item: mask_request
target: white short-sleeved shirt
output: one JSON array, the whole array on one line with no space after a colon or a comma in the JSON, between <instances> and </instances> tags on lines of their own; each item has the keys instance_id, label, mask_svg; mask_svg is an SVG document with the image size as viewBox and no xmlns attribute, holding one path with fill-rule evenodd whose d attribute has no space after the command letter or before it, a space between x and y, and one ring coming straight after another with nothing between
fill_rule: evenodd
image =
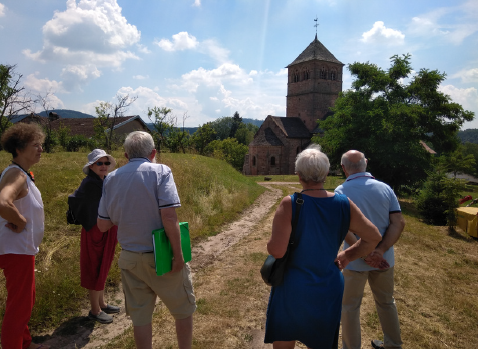
<instances>
[{"instance_id":1,"label":"white short-sleeved shirt","mask_svg":"<svg viewBox=\"0 0 478 349\"><path fill-rule=\"evenodd\" d=\"M105 179L103 185L103 192L98 211L99 219L108 219L118 226L118 241L123 249L134 252L153 252L152 237L152 230L163 228L159 209L181 206L171 169L166 165L151 163L147 158L133 158L124 166L110 173Z\"/></svg>"},{"instance_id":2,"label":"white short-sleeved shirt","mask_svg":"<svg viewBox=\"0 0 478 349\"><path fill-rule=\"evenodd\" d=\"M345 195L356 204L362 212L378 229L382 237L390 224L389 218L390 214L402 212L397 198L391 187L384 183L377 180L368 172L361 172L349 176L346 181L335 189L336 193ZM360 258L348 264L346 269L358 271L363 271L376 270L367 264ZM384 253L384 257L392 268L394 265L394 252L393 246ZM344 250L350 246L344 242Z\"/></svg>"}]
</instances>

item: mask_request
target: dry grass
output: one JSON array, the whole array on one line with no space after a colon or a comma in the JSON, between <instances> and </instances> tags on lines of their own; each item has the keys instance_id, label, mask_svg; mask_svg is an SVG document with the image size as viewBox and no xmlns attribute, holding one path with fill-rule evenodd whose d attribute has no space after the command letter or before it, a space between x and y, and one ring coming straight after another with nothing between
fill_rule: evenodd
<instances>
[{"instance_id":1,"label":"dry grass","mask_svg":"<svg viewBox=\"0 0 478 349\"><path fill-rule=\"evenodd\" d=\"M82 310L87 308L87 292L80 285L79 255L80 251L80 227L66 225L67 198L78 186L84 177L81 169L86 162L86 153L74 153L61 152L50 154L44 153L40 162L30 169L35 173L36 183L42 194L45 214L45 232L39 253L36 257L36 302L30 323L34 333L56 326L66 319L81 315ZM177 154L161 154L161 161L172 168L183 207L177 209L180 220L190 222L190 232L194 241L208 235L214 235L221 224L232 220L259 195L264 189L240 174L225 162L200 156ZM107 279L107 293L117 291L120 280L120 273L115 260ZM3 317L6 294L3 273L0 273L0 324ZM0 151L0 169L4 168L10 163L11 155ZM126 161L121 151L115 151L111 153L116 158L119 166L125 165Z\"/></svg>"},{"instance_id":2,"label":"dry grass","mask_svg":"<svg viewBox=\"0 0 478 349\"><path fill-rule=\"evenodd\" d=\"M427 226L418 220L412 202L401 200L407 224L402 237L396 245L395 296L400 318L404 348L417 349L478 348L478 339L476 328L478 317L478 241L460 232L449 233L446 227ZM266 255L265 244L269 238L273 208L256 230L238 244L220 256L218 262L194 276L198 309L194 316L194 348L252 348L252 342L258 340L264 327L269 289L262 281L258 271ZM371 339L383 339L370 288L366 286L361 315L363 348L369 348ZM154 348L177 348L172 319L163 306L159 305L154 318ZM128 331L122 337L105 348L134 348L132 332ZM297 348L304 347L298 342Z\"/></svg>"}]
</instances>

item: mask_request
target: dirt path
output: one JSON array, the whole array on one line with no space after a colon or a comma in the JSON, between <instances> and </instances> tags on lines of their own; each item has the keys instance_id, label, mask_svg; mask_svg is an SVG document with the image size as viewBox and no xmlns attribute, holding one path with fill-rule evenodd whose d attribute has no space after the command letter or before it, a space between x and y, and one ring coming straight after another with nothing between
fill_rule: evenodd
<instances>
[{"instance_id":1,"label":"dirt path","mask_svg":"<svg viewBox=\"0 0 478 349\"><path fill-rule=\"evenodd\" d=\"M190 264L194 273L211 264L224 252L249 234L264 218L272 207L282 197L282 190L271 187L272 185L297 186L297 183L272 182L265 182L260 184L269 189L262 194L250 207L246 209L238 220L226 226L220 234L210 237L206 241L194 246L192 260ZM87 318L88 310L83 310L81 316L68 320L55 330L42 334L43 344L50 345L52 349L64 348L68 349L85 348L97 348L109 342L121 334L132 325L131 321L124 312L124 298L121 291L113 295L107 294L107 300L122 307L122 312L114 316L114 323L109 325L97 324ZM253 349L270 348L262 343L263 335L262 331L256 331L252 344Z\"/></svg>"}]
</instances>

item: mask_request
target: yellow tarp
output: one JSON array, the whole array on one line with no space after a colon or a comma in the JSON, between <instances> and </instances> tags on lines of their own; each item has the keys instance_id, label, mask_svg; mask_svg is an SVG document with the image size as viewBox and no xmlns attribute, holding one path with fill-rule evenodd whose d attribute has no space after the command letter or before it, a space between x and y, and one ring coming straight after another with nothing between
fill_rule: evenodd
<instances>
[{"instance_id":1,"label":"yellow tarp","mask_svg":"<svg viewBox=\"0 0 478 349\"><path fill-rule=\"evenodd\" d=\"M457 223L459 227L473 237L478 237L478 208L474 207L462 207L457 209L456 208L457 218Z\"/></svg>"}]
</instances>

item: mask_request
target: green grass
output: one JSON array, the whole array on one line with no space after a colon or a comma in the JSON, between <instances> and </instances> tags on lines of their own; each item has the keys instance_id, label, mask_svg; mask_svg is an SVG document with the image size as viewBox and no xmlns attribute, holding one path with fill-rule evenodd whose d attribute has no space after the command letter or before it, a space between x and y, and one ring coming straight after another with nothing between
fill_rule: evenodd
<instances>
[{"instance_id":1,"label":"green grass","mask_svg":"<svg viewBox=\"0 0 478 349\"><path fill-rule=\"evenodd\" d=\"M88 307L86 290L80 286L79 256L80 252L80 227L66 224L67 198L79 185L85 176L81 169L86 162L87 152L75 153L60 152L51 154L44 153L40 162L31 168L35 175L36 184L42 194L45 214L45 232L39 253L36 257L36 302L29 325L34 330L42 330L56 326L65 319L80 315L81 309ZM189 222L190 232L193 244L204 237L217 234L222 224L233 220L265 190L254 181L242 175L225 162L210 158L187 154L161 154L159 161L171 167L180 196L182 207L177 210L179 220ZM107 291L117 289L120 281L120 273L115 259L107 280ZM6 296L4 276L0 273L0 314L3 319ZM4 168L10 163L11 155L1 150L0 155L0 169ZM122 152L115 150L112 154L120 166L127 163Z\"/></svg>"}]
</instances>

